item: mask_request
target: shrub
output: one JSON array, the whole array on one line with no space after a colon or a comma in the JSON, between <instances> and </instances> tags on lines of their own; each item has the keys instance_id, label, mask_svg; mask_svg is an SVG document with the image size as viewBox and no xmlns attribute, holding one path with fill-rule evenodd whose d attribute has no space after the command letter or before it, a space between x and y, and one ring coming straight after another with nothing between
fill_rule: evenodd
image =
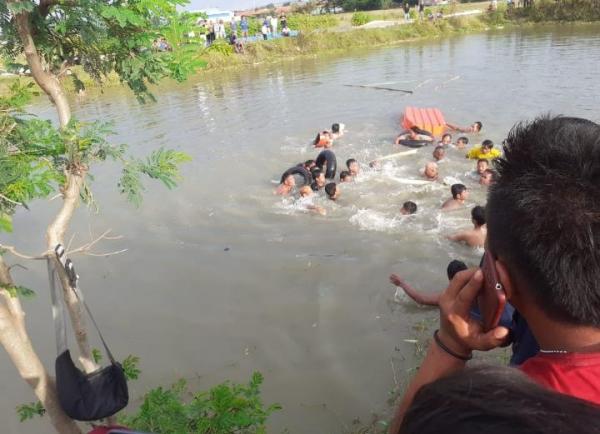
<instances>
[{"instance_id":1,"label":"shrub","mask_svg":"<svg viewBox=\"0 0 600 434\"><path fill-rule=\"evenodd\" d=\"M371 17L367 13L361 12L356 12L352 15L351 22L353 26L360 26L366 24L371 21Z\"/></svg>"},{"instance_id":2,"label":"shrub","mask_svg":"<svg viewBox=\"0 0 600 434\"><path fill-rule=\"evenodd\" d=\"M328 14L322 15L295 14L288 17L287 22L290 29L303 32L329 28L336 26L338 23L338 18L333 15Z\"/></svg>"},{"instance_id":3,"label":"shrub","mask_svg":"<svg viewBox=\"0 0 600 434\"><path fill-rule=\"evenodd\" d=\"M214 43L210 45L207 49L208 52L212 52L219 53L223 55L228 56L234 53L234 49L232 45L229 44L226 40L222 39L217 39Z\"/></svg>"},{"instance_id":4,"label":"shrub","mask_svg":"<svg viewBox=\"0 0 600 434\"><path fill-rule=\"evenodd\" d=\"M413 8L409 10L409 15L412 20L414 20L418 19L418 13L417 9Z\"/></svg>"},{"instance_id":5,"label":"shrub","mask_svg":"<svg viewBox=\"0 0 600 434\"><path fill-rule=\"evenodd\" d=\"M146 394L137 414L119 418L122 423L136 430L166 434L197 433L223 434L238 433L266 433L266 421L273 412L282 409L276 404L265 408L260 398L260 387L263 381L262 374L255 372L247 386L226 382L214 387L207 392L202 392L194 395L189 403L184 402L183 397L186 393L186 384L183 380L168 389L158 388L152 390Z\"/></svg>"}]
</instances>

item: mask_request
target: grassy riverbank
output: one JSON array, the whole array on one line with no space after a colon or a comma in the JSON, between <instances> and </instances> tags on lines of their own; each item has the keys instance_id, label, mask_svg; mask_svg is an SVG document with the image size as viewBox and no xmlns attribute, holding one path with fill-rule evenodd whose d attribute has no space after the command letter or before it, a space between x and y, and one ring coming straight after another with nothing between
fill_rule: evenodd
<instances>
[{"instance_id":1,"label":"grassy riverbank","mask_svg":"<svg viewBox=\"0 0 600 434\"><path fill-rule=\"evenodd\" d=\"M232 47L224 42L215 45L198 53L207 64L205 71L216 71L279 62L292 59L344 53L354 48L389 46L416 40L436 39L453 35L476 32L508 25L527 25L540 22L583 21L600 21L600 10L590 0L565 0L568 4L559 6L552 0L540 0L535 7L515 10L507 13L504 8L492 13L487 12L476 15L460 16L432 21L427 20L404 23L383 28L351 28L351 14L331 15L326 28L314 28L312 19L300 20L302 29L300 36L293 38L284 38L247 44L243 55L234 53ZM401 21L404 15L396 9L367 12L373 20ZM443 12L448 14L476 9L484 10L488 2L442 6ZM98 87L97 83L81 70L76 70L77 75L88 88ZM17 78L12 76L0 77L0 96ZM108 86L119 83L116 74L108 77L101 85ZM67 77L64 84L69 91L75 91L71 81ZM588 5L578 9L574 3ZM21 78L26 81L31 79Z\"/></svg>"}]
</instances>

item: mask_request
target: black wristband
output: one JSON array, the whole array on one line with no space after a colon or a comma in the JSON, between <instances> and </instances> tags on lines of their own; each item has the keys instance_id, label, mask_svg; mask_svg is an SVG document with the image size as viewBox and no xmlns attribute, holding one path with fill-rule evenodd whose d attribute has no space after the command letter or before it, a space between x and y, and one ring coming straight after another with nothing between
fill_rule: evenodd
<instances>
[{"instance_id":1,"label":"black wristband","mask_svg":"<svg viewBox=\"0 0 600 434\"><path fill-rule=\"evenodd\" d=\"M435 341L439 348L441 348L443 351L452 356L463 361L468 361L472 359L472 353L467 356L461 355L457 353L456 353L447 347L441 340L438 335L439 329L434 332L433 336Z\"/></svg>"}]
</instances>

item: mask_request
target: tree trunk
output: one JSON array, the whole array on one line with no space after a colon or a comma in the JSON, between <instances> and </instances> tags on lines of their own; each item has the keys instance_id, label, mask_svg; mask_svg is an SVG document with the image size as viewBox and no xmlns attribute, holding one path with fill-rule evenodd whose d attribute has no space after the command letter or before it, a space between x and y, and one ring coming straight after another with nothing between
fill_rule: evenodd
<instances>
[{"instance_id":1,"label":"tree trunk","mask_svg":"<svg viewBox=\"0 0 600 434\"><path fill-rule=\"evenodd\" d=\"M58 78L44 69L41 57L37 51L32 35L30 23L30 16L28 12L22 12L13 17L19 37L23 46L24 53L31 71L31 75L43 91L48 95L52 102L56 107L58 114L60 126L65 127L68 123L71 117L71 112L69 103L64 90ZM17 0L8 0L6 4L17 3Z\"/></svg>"},{"instance_id":2,"label":"tree trunk","mask_svg":"<svg viewBox=\"0 0 600 434\"><path fill-rule=\"evenodd\" d=\"M41 57L37 51L32 35L29 12L23 12L15 15L14 20L32 76L36 82L49 97L56 108L61 128L67 125L71 116L70 106L63 88L57 77L44 69ZM64 189L64 203L59 213L47 229L48 250L52 252L57 244L64 244L64 235L79 201L80 192L86 173L67 173L67 182ZM93 361L91 350L87 336L87 330L81 309L68 282L62 282L64 298L69 312L73 328L79 348L80 361L85 371L89 373L97 369L97 365ZM15 3L15 0L8 0L8 4Z\"/></svg>"},{"instance_id":3,"label":"tree trunk","mask_svg":"<svg viewBox=\"0 0 600 434\"><path fill-rule=\"evenodd\" d=\"M63 205L61 209L47 229L47 247L49 252L53 251L57 244L64 244L64 235L75 211L79 203L81 189L86 175L85 170L78 173L68 173L66 185L63 192ZM98 368L97 364L93 360L92 353L88 338L86 323L81 306L76 297L67 279L61 277L61 284L66 305L71 321L72 327L74 331L80 354L79 360L82 366L87 373L92 372Z\"/></svg>"},{"instance_id":4,"label":"tree trunk","mask_svg":"<svg viewBox=\"0 0 600 434\"><path fill-rule=\"evenodd\" d=\"M22 378L33 388L35 394L42 404L57 432L61 434L81 434L81 431L75 422L65 414L59 404L54 379L50 377L34 350L26 330L24 319L25 315L18 298L12 297L4 288L0 293L0 335L0 342L7 352ZM14 286L9 269L0 255L0 286Z\"/></svg>"}]
</instances>

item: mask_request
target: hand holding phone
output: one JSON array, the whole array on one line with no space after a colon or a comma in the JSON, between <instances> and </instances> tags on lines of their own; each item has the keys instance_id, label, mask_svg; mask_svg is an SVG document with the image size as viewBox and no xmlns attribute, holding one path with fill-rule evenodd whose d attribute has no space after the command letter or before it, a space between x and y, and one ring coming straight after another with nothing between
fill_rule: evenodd
<instances>
[{"instance_id":1,"label":"hand holding phone","mask_svg":"<svg viewBox=\"0 0 600 434\"><path fill-rule=\"evenodd\" d=\"M484 331L488 331L498 326L500 319L506 303L506 295L502 286L499 280L495 266L495 258L491 252L486 251L484 255L483 262L481 268L484 278L484 285L478 296L477 300L483 323Z\"/></svg>"}]
</instances>

